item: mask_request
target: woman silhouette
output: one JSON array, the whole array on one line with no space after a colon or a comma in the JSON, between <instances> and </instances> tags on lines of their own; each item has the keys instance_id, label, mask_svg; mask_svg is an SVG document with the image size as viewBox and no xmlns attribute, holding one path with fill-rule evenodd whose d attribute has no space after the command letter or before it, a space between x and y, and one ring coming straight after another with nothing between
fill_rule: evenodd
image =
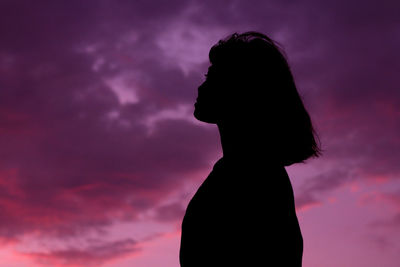
<instances>
[{"instance_id":1,"label":"woman silhouette","mask_svg":"<svg viewBox=\"0 0 400 267\"><path fill-rule=\"evenodd\" d=\"M284 167L320 155L320 149L316 143L315 135L310 118L297 91L291 72L283 53L276 43L265 35L255 32L248 32L241 34L236 33L212 46L209 54L210 66L204 82L198 89L198 96L195 106L194 117L203 122L217 124L221 139L223 156L214 166L212 171L200 187L188 205L182 224L180 263L182 267L239 266L270 266L297 267L302 266L303 241L296 214L292 186Z\"/></svg>"}]
</instances>

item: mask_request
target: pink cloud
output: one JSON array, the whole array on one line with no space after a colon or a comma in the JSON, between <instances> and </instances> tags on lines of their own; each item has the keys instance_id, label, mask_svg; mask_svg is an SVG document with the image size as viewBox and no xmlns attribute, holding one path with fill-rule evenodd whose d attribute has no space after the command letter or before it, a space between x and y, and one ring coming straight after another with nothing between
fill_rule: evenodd
<instances>
[{"instance_id":1,"label":"pink cloud","mask_svg":"<svg viewBox=\"0 0 400 267\"><path fill-rule=\"evenodd\" d=\"M51 250L48 252L31 252L23 253L23 255L32 258L34 261L44 265L72 267L77 266L98 266L114 259L140 253L140 247L138 243L131 239L125 239L112 242L92 242L97 243L84 248L78 248L70 247L65 249Z\"/></svg>"}]
</instances>

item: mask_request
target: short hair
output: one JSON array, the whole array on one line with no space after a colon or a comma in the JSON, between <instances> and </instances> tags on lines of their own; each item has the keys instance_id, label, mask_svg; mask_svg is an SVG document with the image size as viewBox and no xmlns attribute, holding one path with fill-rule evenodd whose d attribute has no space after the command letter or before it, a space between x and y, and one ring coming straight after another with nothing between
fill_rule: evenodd
<instances>
[{"instance_id":1,"label":"short hair","mask_svg":"<svg viewBox=\"0 0 400 267\"><path fill-rule=\"evenodd\" d=\"M268 146L272 149L274 154L285 167L295 163L304 162L307 158L320 156L321 150L318 137L315 131L310 117L297 90L285 53L278 43L262 33L251 31L240 34L235 33L220 41L212 47L209 53L209 58L212 65L221 66L221 71L226 73L229 78L224 80L225 88L231 91L223 93L228 95L232 93L232 90L236 90L236 95L239 95L238 102L243 109L239 111L257 122L263 128L267 128L266 141Z\"/></svg>"}]
</instances>

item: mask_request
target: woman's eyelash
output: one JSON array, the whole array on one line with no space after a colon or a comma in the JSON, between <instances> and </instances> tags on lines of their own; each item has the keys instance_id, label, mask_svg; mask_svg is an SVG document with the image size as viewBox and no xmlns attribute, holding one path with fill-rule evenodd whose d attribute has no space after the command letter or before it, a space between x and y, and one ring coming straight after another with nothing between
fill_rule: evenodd
<instances>
[{"instance_id":1,"label":"woman's eyelash","mask_svg":"<svg viewBox=\"0 0 400 267\"><path fill-rule=\"evenodd\" d=\"M208 74L204 74L204 75L207 79L208 75Z\"/></svg>"}]
</instances>

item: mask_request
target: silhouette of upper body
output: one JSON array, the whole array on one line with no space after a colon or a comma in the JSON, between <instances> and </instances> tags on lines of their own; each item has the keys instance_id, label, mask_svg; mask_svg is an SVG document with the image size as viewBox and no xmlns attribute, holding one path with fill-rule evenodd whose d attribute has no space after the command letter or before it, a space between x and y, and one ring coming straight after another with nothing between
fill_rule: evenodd
<instances>
[{"instance_id":1,"label":"silhouette of upper body","mask_svg":"<svg viewBox=\"0 0 400 267\"><path fill-rule=\"evenodd\" d=\"M217 124L220 133L223 155L189 203L182 224L180 263L182 267L208 266L269 266L302 267L303 241L295 210L293 190L284 166L305 161L308 157L318 156L320 152L314 138L314 132L311 121L298 93L285 58L275 42L266 36L255 31L241 34L233 34L210 49L210 66L207 75L207 79L199 88L194 115L200 121Z\"/></svg>"}]
</instances>

